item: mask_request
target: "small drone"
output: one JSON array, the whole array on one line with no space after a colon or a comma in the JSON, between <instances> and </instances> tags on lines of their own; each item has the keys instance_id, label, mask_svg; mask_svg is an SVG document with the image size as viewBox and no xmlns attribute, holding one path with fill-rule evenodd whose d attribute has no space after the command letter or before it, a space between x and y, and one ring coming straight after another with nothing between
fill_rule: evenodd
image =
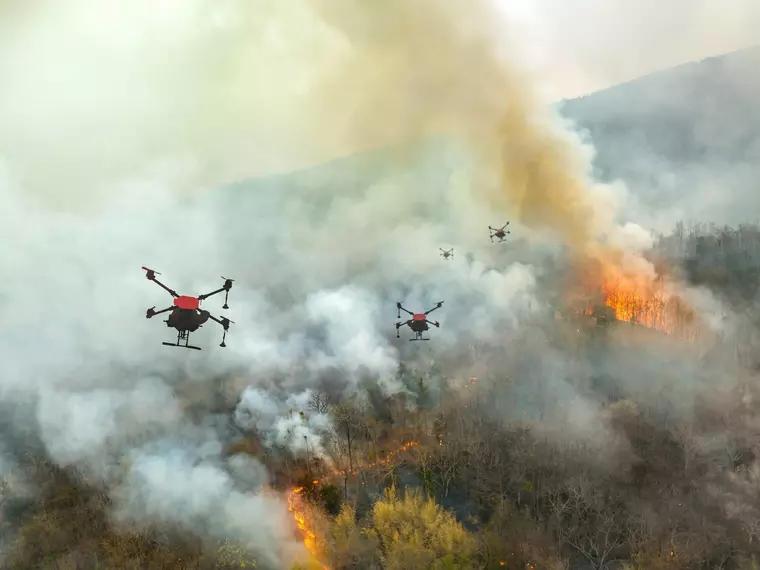
<instances>
[{"instance_id":1,"label":"small drone","mask_svg":"<svg viewBox=\"0 0 760 570\"><path fill-rule=\"evenodd\" d=\"M141 268L146 271L146 278L156 283L174 297L173 305L155 312L155 306L146 310L146 318L151 318L156 315L169 311L172 312L165 321L168 327L176 328L178 332L176 343L163 342L162 345L184 347L190 349L201 350L200 347L189 345L189 333L195 331L205 323L209 318L221 325L224 330L221 347L225 347L226 333L232 321L224 317L216 318L208 312L199 308L200 302L211 296L224 291L225 295L224 309L228 309L227 301L229 292L232 286L233 280L222 277L225 281L223 286L216 290L196 297L180 295L156 279L155 275L160 273L146 267ZM184 340L184 345L179 343Z\"/></svg>"},{"instance_id":2,"label":"small drone","mask_svg":"<svg viewBox=\"0 0 760 570\"><path fill-rule=\"evenodd\" d=\"M491 242L493 242L494 237L498 238L500 243L505 241L506 235L512 233L506 229L510 222L505 223L501 228L494 228L489 225L490 235Z\"/></svg>"},{"instance_id":3,"label":"small drone","mask_svg":"<svg viewBox=\"0 0 760 570\"><path fill-rule=\"evenodd\" d=\"M454 249L452 248L448 250L445 250L441 248L439 248L441 252L441 257L447 260L454 257Z\"/></svg>"},{"instance_id":4,"label":"small drone","mask_svg":"<svg viewBox=\"0 0 760 570\"><path fill-rule=\"evenodd\" d=\"M404 322L396 322L397 339L400 337L399 332L399 328L405 325L409 326L411 330L415 332L415 338L408 339L411 341L430 340L429 338L422 338L423 332L429 329L428 325L431 324L438 328L441 325L436 321L431 321L427 320L427 315L442 306L443 301L437 303L433 308L423 313L414 313L404 308L400 302L397 302L397 307L398 313L397 318L401 319L401 311L408 313L412 318Z\"/></svg>"}]
</instances>

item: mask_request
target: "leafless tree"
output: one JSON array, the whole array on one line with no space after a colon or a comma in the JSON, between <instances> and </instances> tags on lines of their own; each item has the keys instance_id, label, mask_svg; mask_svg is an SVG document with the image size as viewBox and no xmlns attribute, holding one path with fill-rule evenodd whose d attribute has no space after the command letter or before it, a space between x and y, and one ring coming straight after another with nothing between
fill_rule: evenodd
<instances>
[{"instance_id":1,"label":"leafless tree","mask_svg":"<svg viewBox=\"0 0 760 570\"><path fill-rule=\"evenodd\" d=\"M328 396L325 392L319 391L313 391L307 406L309 410L317 413L324 414L328 413L329 409L329 401Z\"/></svg>"}]
</instances>

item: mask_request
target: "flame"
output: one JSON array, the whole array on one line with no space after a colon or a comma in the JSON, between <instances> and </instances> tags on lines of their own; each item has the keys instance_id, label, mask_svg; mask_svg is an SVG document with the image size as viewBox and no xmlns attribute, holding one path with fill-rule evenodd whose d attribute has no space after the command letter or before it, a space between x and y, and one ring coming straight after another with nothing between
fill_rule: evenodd
<instances>
[{"instance_id":1,"label":"flame","mask_svg":"<svg viewBox=\"0 0 760 570\"><path fill-rule=\"evenodd\" d=\"M291 489L287 496L288 509L302 537L304 546L310 556L310 563L322 570L330 570L328 566L321 562L323 556L315 532L310 523L303 501L303 494L305 489L302 485ZM389 452L384 458L362 465L360 469L367 470L382 465L388 465L397 455L420 445L418 441L411 440L402 443L399 447ZM339 469L333 469L328 475L336 476L343 473ZM316 486L323 482L315 478L311 483Z\"/></svg>"},{"instance_id":2,"label":"flame","mask_svg":"<svg viewBox=\"0 0 760 570\"><path fill-rule=\"evenodd\" d=\"M364 469L371 469L381 465L389 465L397 455L419 446L419 441L411 440L401 444L398 448L391 450L383 459L378 459L363 466Z\"/></svg>"},{"instance_id":3,"label":"flame","mask_svg":"<svg viewBox=\"0 0 760 570\"><path fill-rule=\"evenodd\" d=\"M328 566L320 562L321 554L317 541L316 535L314 531L311 527L303 504L302 496L304 489L303 487L294 487L289 493L287 497L288 509L292 515L296 525L303 537L303 542L304 546L310 555L315 566L324 570L329 570Z\"/></svg>"},{"instance_id":4,"label":"flame","mask_svg":"<svg viewBox=\"0 0 760 570\"><path fill-rule=\"evenodd\" d=\"M613 311L616 320L640 325L670 335L675 335L685 338L692 338L695 334L696 319L694 311L676 294L670 291L662 279L651 280L621 275L605 278L601 288L604 304Z\"/></svg>"},{"instance_id":5,"label":"flame","mask_svg":"<svg viewBox=\"0 0 760 570\"><path fill-rule=\"evenodd\" d=\"M663 332L671 333L672 331L666 321L666 300L661 290L648 284L637 283L633 280L618 279L613 281L606 281L602 286L602 293L605 305L613 310L616 320L634 323Z\"/></svg>"},{"instance_id":6,"label":"flame","mask_svg":"<svg viewBox=\"0 0 760 570\"><path fill-rule=\"evenodd\" d=\"M678 281L670 278L670 269L660 260L657 268L651 263L639 257L634 263L619 252L607 251L579 262L573 281L567 292L569 302L576 307L577 311L588 316L601 316L599 309L604 306L609 317L618 321L631 323L683 339L696 340L702 331L702 322L686 300L686 291Z\"/></svg>"}]
</instances>

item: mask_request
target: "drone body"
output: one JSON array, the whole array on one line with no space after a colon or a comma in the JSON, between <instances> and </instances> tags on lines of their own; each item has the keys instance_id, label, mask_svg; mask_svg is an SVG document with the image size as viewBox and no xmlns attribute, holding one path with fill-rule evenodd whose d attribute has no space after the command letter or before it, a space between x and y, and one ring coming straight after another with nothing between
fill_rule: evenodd
<instances>
[{"instance_id":1,"label":"drone body","mask_svg":"<svg viewBox=\"0 0 760 570\"><path fill-rule=\"evenodd\" d=\"M224 330L221 347L225 347L226 333L232 321L224 317L216 318L207 311L200 308L200 303L207 298L223 291L225 292L225 300L224 309L228 309L227 300L229 291L232 285L233 280L225 278L224 286L212 292L195 297L178 294L155 278L157 271L143 267L146 272L146 279L153 281L173 296L173 305L157 312L154 306L146 310L146 318L151 318L156 315L171 311L165 322L169 328L175 328L178 332L176 343L162 342L167 346L178 346L201 351L200 347L189 345L189 333L194 332L210 319L220 324ZM179 343L184 340L184 344Z\"/></svg>"},{"instance_id":2,"label":"drone body","mask_svg":"<svg viewBox=\"0 0 760 570\"><path fill-rule=\"evenodd\" d=\"M427 315L442 306L443 301L436 304L433 308L423 313L414 313L404 308L400 302L397 302L397 307L398 313L397 318L401 318L401 310L407 313L412 317L404 322L399 321L395 324L397 333L397 338L399 338L399 328L406 325L415 333L415 338L408 339L411 341L430 340L429 338L423 338L424 332L428 330L430 324L438 327L441 325L436 321L428 321Z\"/></svg>"},{"instance_id":3,"label":"drone body","mask_svg":"<svg viewBox=\"0 0 760 570\"><path fill-rule=\"evenodd\" d=\"M454 249L452 248L448 250L445 250L441 248L439 248L441 252L441 258L442 256L444 260L449 260L449 259L454 257Z\"/></svg>"},{"instance_id":4,"label":"drone body","mask_svg":"<svg viewBox=\"0 0 760 570\"><path fill-rule=\"evenodd\" d=\"M510 221L505 224L500 228L494 228L489 225L490 237L491 242L493 242L494 238L498 239L500 243L505 241L507 234L512 233L505 228L510 225Z\"/></svg>"}]
</instances>

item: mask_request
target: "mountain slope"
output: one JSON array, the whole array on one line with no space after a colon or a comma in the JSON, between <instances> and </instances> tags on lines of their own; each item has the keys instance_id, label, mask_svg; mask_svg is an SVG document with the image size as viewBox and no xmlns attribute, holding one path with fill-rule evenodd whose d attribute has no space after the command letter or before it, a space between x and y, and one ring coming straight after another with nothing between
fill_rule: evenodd
<instances>
[{"instance_id":1,"label":"mountain slope","mask_svg":"<svg viewBox=\"0 0 760 570\"><path fill-rule=\"evenodd\" d=\"M678 217L722 223L737 223L760 218L760 46L666 70L577 99L561 103L561 113L583 131L598 151L594 164L597 177L607 180L620 178L626 182L634 195L636 215L648 222L665 227Z\"/></svg>"}]
</instances>

